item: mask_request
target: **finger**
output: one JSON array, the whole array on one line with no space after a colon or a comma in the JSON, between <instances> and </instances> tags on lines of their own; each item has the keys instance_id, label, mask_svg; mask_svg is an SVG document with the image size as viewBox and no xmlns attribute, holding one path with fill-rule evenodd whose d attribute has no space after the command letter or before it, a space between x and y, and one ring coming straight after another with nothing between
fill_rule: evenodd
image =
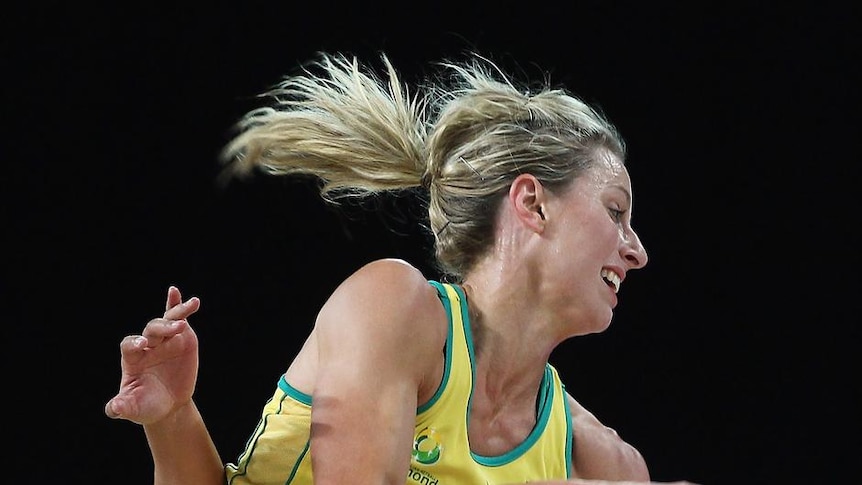
<instances>
[{"instance_id":1,"label":"finger","mask_svg":"<svg viewBox=\"0 0 862 485\"><path fill-rule=\"evenodd\" d=\"M147 338L140 335L131 335L124 337L120 344L121 349L124 353L131 352L144 348L148 345Z\"/></svg>"},{"instance_id":2,"label":"finger","mask_svg":"<svg viewBox=\"0 0 862 485\"><path fill-rule=\"evenodd\" d=\"M149 340L156 338L167 338L172 337L180 333L186 329L187 321L183 319L176 319L156 318L147 323L141 335L146 339ZM152 342L148 342L146 346L152 346Z\"/></svg>"},{"instance_id":3,"label":"finger","mask_svg":"<svg viewBox=\"0 0 862 485\"><path fill-rule=\"evenodd\" d=\"M136 346L141 349L158 347L164 340L175 336L187 329L187 321L183 320L171 320L162 318L158 318L150 321L145 328L141 336L142 341L133 339L127 343L125 338L123 344L129 346L130 351L134 351Z\"/></svg>"},{"instance_id":4,"label":"finger","mask_svg":"<svg viewBox=\"0 0 862 485\"><path fill-rule=\"evenodd\" d=\"M176 320L185 319L196 312L197 312L200 306L200 300L196 297L192 297L184 302L174 306L165 312L164 318L172 320Z\"/></svg>"},{"instance_id":5,"label":"finger","mask_svg":"<svg viewBox=\"0 0 862 485\"><path fill-rule=\"evenodd\" d=\"M168 289L168 291L165 310L166 312L177 305L182 303L182 298L180 290L175 286L171 285Z\"/></svg>"},{"instance_id":6,"label":"finger","mask_svg":"<svg viewBox=\"0 0 862 485\"><path fill-rule=\"evenodd\" d=\"M106 403L104 411L107 417L114 419L119 419L123 417L124 406L121 400L116 397L110 400Z\"/></svg>"},{"instance_id":7,"label":"finger","mask_svg":"<svg viewBox=\"0 0 862 485\"><path fill-rule=\"evenodd\" d=\"M122 358L129 363L134 363L140 360L144 355L143 350L149 346L149 341L147 338L140 335L131 335L125 337L120 344L120 350Z\"/></svg>"}]
</instances>

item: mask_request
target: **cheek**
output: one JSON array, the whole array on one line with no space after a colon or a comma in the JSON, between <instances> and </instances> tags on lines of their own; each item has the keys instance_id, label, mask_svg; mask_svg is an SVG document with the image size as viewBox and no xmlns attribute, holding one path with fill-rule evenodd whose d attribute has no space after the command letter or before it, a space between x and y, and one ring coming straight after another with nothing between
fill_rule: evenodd
<instances>
[{"instance_id":1,"label":"cheek","mask_svg":"<svg viewBox=\"0 0 862 485\"><path fill-rule=\"evenodd\" d=\"M601 254L605 253L610 249L616 248L623 235L622 228L608 219L604 214L599 214L590 218L586 218L579 221L576 231L579 246L585 248L590 248L589 251Z\"/></svg>"},{"instance_id":2,"label":"cheek","mask_svg":"<svg viewBox=\"0 0 862 485\"><path fill-rule=\"evenodd\" d=\"M593 221L592 224L584 228L583 237L580 242L584 252L589 254L598 264L604 264L609 255L617 251L623 234L618 225L614 224L610 221Z\"/></svg>"},{"instance_id":3,"label":"cheek","mask_svg":"<svg viewBox=\"0 0 862 485\"><path fill-rule=\"evenodd\" d=\"M590 207L582 210L571 210L567 219L555 227L555 233L551 236L555 239L553 253L558 262L569 261L568 271L580 271L575 266L586 271L593 271L597 265L603 265L609 254L617 250L622 236L622 228L609 218L603 207Z\"/></svg>"}]
</instances>

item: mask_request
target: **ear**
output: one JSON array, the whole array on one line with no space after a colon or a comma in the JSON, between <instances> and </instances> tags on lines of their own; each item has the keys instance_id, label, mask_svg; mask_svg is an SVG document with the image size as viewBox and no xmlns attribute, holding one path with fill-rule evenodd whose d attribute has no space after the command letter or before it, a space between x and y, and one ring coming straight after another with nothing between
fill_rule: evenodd
<instances>
[{"instance_id":1,"label":"ear","mask_svg":"<svg viewBox=\"0 0 862 485\"><path fill-rule=\"evenodd\" d=\"M539 180L534 176L530 174L521 174L513 180L508 193L508 201L519 221L532 230L538 233L543 232L545 227L545 218L543 207L546 201L547 193Z\"/></svg>"}]
</instances>

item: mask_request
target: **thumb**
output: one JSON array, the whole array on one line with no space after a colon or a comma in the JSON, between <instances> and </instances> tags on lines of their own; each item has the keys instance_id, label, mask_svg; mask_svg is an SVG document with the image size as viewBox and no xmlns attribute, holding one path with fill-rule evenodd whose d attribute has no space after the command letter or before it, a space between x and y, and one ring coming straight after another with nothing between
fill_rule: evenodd
<instances>
[{"instance_id":1,"label":"thumb","mask_svg":"<svg viewBox=\"0 0 862 485\"><path fill-rule=\"evenodd\" d=\"M118 397L114 397L106 403L104 413L105 411L106 416L112 419L121 419L123 416L124 407L122 401Z\"/></svg>"}]
</instances>

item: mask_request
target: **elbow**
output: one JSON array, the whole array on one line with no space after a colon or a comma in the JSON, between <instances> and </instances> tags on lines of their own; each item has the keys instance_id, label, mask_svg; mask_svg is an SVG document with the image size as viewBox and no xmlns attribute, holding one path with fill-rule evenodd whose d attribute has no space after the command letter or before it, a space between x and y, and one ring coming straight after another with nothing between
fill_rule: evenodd
<instances>
[{"instance_id":1,"label":"elbow","mask_svg":"<svg viewBox=\"0 0 862 485\"><path fill-rule=\"evenodd\" d=\"M620 450L620 454L619 458L620 462L619 469L624 471L629 480L640 482L650 482L650 474L645 460L641 453L634 447L627 443L624 443Z\"/></svg>"},{"instance_id":2,"label":"elbow","mask_svg":"<svg viewBox=\"0 0 862 485\"><path fill-rule=\"evenodd\" d=\"M611 474L614 480L630 481L635 482L650 482L651 480L649 471L645 459L638 449L629 443L625 441L612 428L606 428L606 435L609 440L609 452L608 456L613 464L608 468L613 471Z\"/></svg>"}]
</instances>

